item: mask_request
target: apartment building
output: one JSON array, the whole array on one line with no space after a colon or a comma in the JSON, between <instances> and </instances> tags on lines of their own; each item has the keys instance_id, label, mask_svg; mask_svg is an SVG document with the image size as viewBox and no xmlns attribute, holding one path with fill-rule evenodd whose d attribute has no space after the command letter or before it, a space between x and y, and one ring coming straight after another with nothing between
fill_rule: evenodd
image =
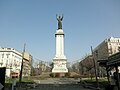
<instances>
[{"instance_id":1,"label":"apartment building","mask_svg":"<svg viewBox=\"0 0 120 90\"><path fill-rule=\"evenodd\" d=\"M106 39L94 49L94 56L96 60L98 60L103 59L103 60L108 58L110 56L120 51L120 38L116 38L112 37Z\"/></svg>"},{"instance_id":2,"label":"apartment building","mask_svg":"<svg viewBox=\"0 0 120 90\"><path fill-rule=\"evenodd\" d=\"M94 49L94 57L97 63L97 60L103 60L108 59L108 57L120 51L120 38L111 37L106 39ZM104 72L100 70L102 70L102 67L99 67L99 73L100 73ZM114 72L115 71L114 67L111 72ZM120 72L120 67L118 67L119 69Z\"/></svg>"},{"instance_id":3,"label":"apartment building","mask_svg":"<svg viewBox=\"0 0 120 90\"><path fill-rule=\"evenodd\" d=\"M17 78L18 78L20 73L22 61L23 58L23 71L22 75L25 76L30 76L31 72L32 57L29 53L25 52L23 53L25 54L22 53L13 48L0 48L0 67L6 67L6 77ZM23 56L24 55L24 58Z\"/></svg>"},{"instance_id":4,"label":"apartment building","mask_svg":"<svg viewBox=\"0 0 120 90\"><path fill-rule=\"evenodd\" d=\"M33 58L32 55L27 52L24 52L23 67L23 71L22 75L25 76L30 76L31 74L31 70Z\"/></svg>"},{"instance_id":5,"label":"apartment building","mask_svg":"<svg viewBox=\"0 0 120 90\"><path fill-rule=\"evenodd\" d=\"M108 57L120 51L120 38L117 38L111 37L106 39L96 47L93 51L94 59L97 66L98 69L99 67L99 73L98 71L99 75L101 75L105 74L105 73L104 69L98 66L97 60L103 60L108 59ZM86 73L87 74L91 72L91 74L95 71L93 69L94 63L92 58L91 60L92 56L90 55L89 55L81 61L79 65L80 65L80 73L82 74Z\"/></svg>"},{"instance_id":6,"label":"apartment building","mask_svg":"<svg viewBox=\"0 0 120 90\"><path fill-rule=\"evenodd\" d=\"M0 48L0 67L6 67L6 77L18 77L21 69L22 58L22 54L13 48Z\"/></svg>"}]
</instances>

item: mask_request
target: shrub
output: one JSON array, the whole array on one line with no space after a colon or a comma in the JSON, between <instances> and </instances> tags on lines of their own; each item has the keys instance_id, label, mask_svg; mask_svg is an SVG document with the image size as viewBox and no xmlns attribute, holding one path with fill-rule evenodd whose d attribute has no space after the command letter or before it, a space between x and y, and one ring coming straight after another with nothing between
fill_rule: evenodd
<instances>
[{"instance_id":1,"label":"shrub","mask_svg":"<svg viewBox=\"0 0 120 90\"><path fill-rule=\"evenodd\" d=\"M50 77L54 77L54 74L52 73L49 74Z\"/></svg>"},{"instance_id":2,"label":"shrub","mask_svg":"<svg viewBox=\"0 0 120 90\"><path fill-rule=\"evenodd\" d=\"M59 73L55 73L55 77L60 77L60 74Z\"/></svg>"},{"instance_id":3,"label":"shrub","mask_svg":"<svg viewBox=\"0 0 120 90\"><path fill-rule=\"evenodd\" d=\"M70 77L70 73L65 73L65 77Z\"/></svg>"}]
</instances>

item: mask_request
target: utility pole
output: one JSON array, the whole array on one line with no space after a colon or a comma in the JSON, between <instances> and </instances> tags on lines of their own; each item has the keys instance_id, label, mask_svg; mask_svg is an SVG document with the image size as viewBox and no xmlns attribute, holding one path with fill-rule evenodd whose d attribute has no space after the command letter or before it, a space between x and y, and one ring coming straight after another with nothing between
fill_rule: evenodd
<instances>
[{"instance_id":1,"label":"utility pole","mask_svg":"<svg viewBox=\"0 0 120 90\"><path fill-rule=\"evenodd\" d=\"M97 89L99 90L100 88L99 89L99 84L97 76L97 68L96 61L95 60L93 50L91 45L91 51L93 59L95 72L96 81L97 85Z\"/></svg>"},{"instance_id":2,"label":"utility pole","mask_svg":"<svg viewBox=\"0 0 120 90\"><path fill-rule=\"evenodd\" d=\"M19 82L23 81L22 80L22 76L23 66L23 62L24 58L25 48L26 44L24 44L24 46L22 56L21 69L20 71Z\"/></svg>"}]
</instances>

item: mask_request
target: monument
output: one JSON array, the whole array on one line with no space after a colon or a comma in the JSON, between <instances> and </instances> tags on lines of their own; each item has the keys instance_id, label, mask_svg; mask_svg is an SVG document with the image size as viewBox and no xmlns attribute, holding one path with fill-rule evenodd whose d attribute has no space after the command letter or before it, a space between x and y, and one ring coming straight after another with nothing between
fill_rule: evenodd
<instances>
[{"instance_id":1,"label":"monument","mask_svg":"<svg viewBox=\"0 0 120 90\"><path fill-rule=\"evenodd\" d=\"M52 73L56 74L56 73L60 75L60 76L64 76L66 72L67 74L68 70L66 66L67 62L67 59L65 55L64 54L64 33L62 27L63 14L62 17L57 15L56 14L56 18L58 21L58 30L57 28L55 36L56 40L56 54L54 58L53 59L53 66Z\"/></svg>"}]
</instances>

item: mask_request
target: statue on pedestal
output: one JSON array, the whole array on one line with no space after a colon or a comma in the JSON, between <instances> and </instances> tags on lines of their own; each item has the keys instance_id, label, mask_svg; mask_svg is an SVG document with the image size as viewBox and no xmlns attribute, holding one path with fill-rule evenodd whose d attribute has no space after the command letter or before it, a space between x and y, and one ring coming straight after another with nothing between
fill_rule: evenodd
<instances>
[{"instance_id":1,"label":"statue on pedestal","mask_svg":"<svg viewBox=\"0 0 120 90\"><path fill-rule=\"evenodd\" d=\"M62 17L57 15L56 14L56 18L58 21L58 29L62 29L62 26L63 14Z\"/></svg>"}]
</instances>

